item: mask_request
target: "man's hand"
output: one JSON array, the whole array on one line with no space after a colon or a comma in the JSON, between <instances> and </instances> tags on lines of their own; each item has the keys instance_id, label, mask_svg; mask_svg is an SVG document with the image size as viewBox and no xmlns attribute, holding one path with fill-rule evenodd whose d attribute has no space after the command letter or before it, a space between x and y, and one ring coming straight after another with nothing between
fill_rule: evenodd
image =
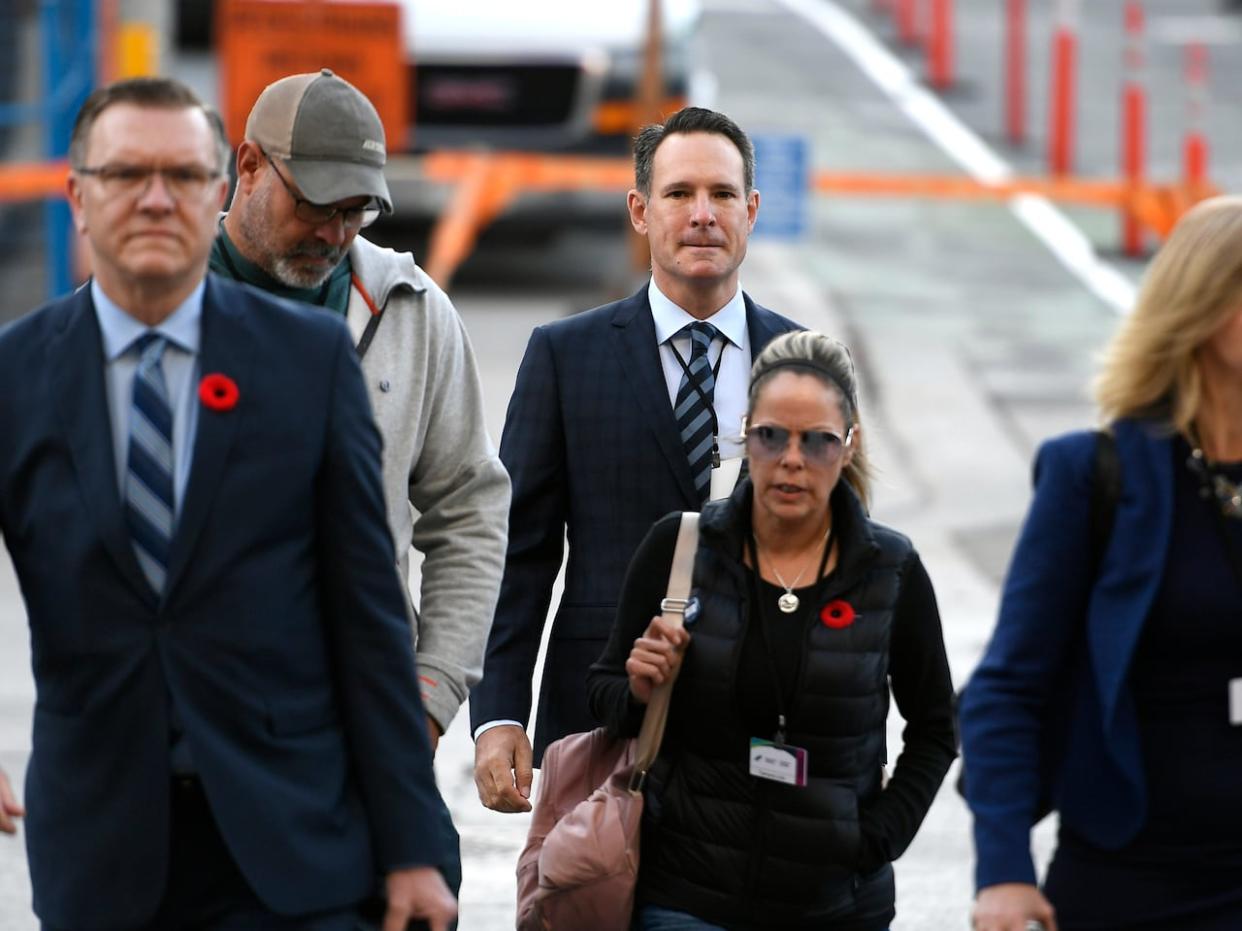
<instances>
[{"instance_id":1,"label":"man's hand","mask_svg":"<svg viewBox=\"0 0 1242 931\"><path fill-rule=\"evenodd\" d=\"M433 757L438 748L438 742L443 733L436 721L429 715L427 715L427 729Z\"/></svg>"},{"instance_id":2,"label":"man's hand","mask_svg":"<svg viewBox=\"0 0 1242 931\"><path fill-rule=\"evenodd\" d=\"M432 931L447 931L457 914L457 903L439 871L432 867L419 867L391 872L386 879L387 906L382 931L404 931L411 920L424 919Z\"/></svg>"},{"instance_id":3,"label":"man's hand","mask_svg":"<svg viewBox=\"0 0 1242 931\"><path fill-rule=\"evenodd\" d=\"M480 800L485 807L499 812L525 812L531 810L530 796L533 777L531 744L523 727L512 725L500 725L487 730L477 738L475 753L475 781Z\"/></svg>"},{"instance_id":4,"label":"man's hand","mask_svg":"<svg viewBox=\"0 0 1242 931\"><path fill-rule=\"evenodd\" d=\"M16 833L16 824L14 819L25 815L24 808L19 804L9 782L6 773L0 768L0 832L11 834Z\"/></svg>"},{"instance_id":5,"label":"man's hand","mask_svg":"<svg viewBox=\"0 0 1242 931\"><path fill-rule=\"evenodd\" d=\"M1040 922L1047 931L1057 931L1054 909L1036 886L1024 883L1004 883L983 888L977 895L972 917L974 931L1026 931L1029 922Z\"/></svg>"},{"instance_id":6,"label":"man's hand","mask_svg":"<svg viewBox=\"0 0 1242 931\"><path fill-rule=\"evenodd\" d=\"M679 668L690 636L683 627L671 626L659 616L655 616L642 636L636 640L625 666L631 693L640 704L647 705L653 690L674 676Z\"/></svg>"}]
</instances>

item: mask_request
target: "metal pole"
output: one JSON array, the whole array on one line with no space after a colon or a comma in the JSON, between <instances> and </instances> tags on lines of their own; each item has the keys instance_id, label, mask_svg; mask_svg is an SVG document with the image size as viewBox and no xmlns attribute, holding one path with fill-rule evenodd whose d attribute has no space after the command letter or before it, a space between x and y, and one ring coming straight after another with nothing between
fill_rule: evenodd
<instances>
[{"instance_id":1,"label":"metal pole","mask_svg":"<svg viewBox=\"0 0 1242 931\"><path fill-rule=\"evenodd\" d=\"M73 122L80 107L93 86L98 56L94 0L41 0L40 13L44 65L42 74L44 119L44 154L49 162L67 157ZM73 287L72 264L72 226L69 206L65 198L50 198L44 204L47 293L50 298L65 294Z\"/></svg>"},{"instance_id":2,"label":"metal pole","mask_svg":"<svg viewBox=\"0 0 1242 931\"><path fill-rule=\"evenodd\" d=\"M62 142L63 128L63 106L59 100L61 87L67 68L62 39L63 10L59 0L41 0L41 35L43 46L43 102L46 114L44 122L44 155L49 161L64 157L68 146ZM70 216L67 203L61 199L47 199L44 206L45 255L48 298L67 293L71 287L71 261L69 253Z\"/></svg>"},{"instance_id":3,"label":"metal pole","mask_svg":"<svg viewBox=\"0 0 1242 931\"><path fill-rule=\"evenodd\" d=\"M647 7L647 16L642 73L636 90L635 111L637 118L636 133L644 125L662 120L661 105L665 95L663 52L662 11L660 0L649 0ZM648 240L630 229L631 266L636 274L641 275L650 267L651 258Z\"/></svg>"}]
</instances>

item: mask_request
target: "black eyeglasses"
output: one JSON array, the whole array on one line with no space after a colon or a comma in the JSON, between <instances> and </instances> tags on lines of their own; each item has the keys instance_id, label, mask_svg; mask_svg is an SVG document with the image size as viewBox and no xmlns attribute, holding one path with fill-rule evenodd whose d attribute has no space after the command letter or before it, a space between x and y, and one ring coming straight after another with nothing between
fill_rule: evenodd
<instances>
[{"instance_id":1,"label":"black eyeglasses","mask_svg":"<svg viewBox=\"0 0 1242 931\"><path fill-rule=\"evenodd\" d=\"M193 199L201 196L212 182L221 177L221 173L196 164L158 166L115 163L98 166L83 166L72 169L77 174L94 177L108 192L119 196L136 198L144 196L150 189L154 179L158 175L169 195L175 199Z\"/></svg>"},{"instance_id":2,"label":"black eyeglasses","mask_svg":"<svg viewBox=\"0 0 1242 931\"><path fill-rule=\"evenodd\" d=\"M372 204L345 208L328 205L315 204L297 194L281 172L276 163L266 152L259 149L272 166L277 176L294 202L294 214L302 221L317 226L327 223L340 216L345 229L354 230L368 226L376 220L380 214L380 208Z\"/></svg>"},{"instance_id":3,"label":"black eyeglasses","mask_svg":"<svg viewBox=\"0 0 1242 931\"><path fill-rule=\"evenodd\" d=\"M786 428L767 424L750 426L745 432L747 454L753 458L768 461L775 461L784 454L789 445L791 436L798 431L801 452L808 461L821 465L831 466L840 460L845 448L852 442L853 426L848 430L844 439L836 433L825 430L792 431Z\"/></svg>"}]
</instances>

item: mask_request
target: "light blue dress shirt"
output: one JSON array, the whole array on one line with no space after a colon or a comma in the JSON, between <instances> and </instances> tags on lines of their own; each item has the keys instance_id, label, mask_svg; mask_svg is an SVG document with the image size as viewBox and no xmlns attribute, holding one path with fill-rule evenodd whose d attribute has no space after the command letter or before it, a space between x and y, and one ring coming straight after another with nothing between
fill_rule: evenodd
<instances>
[{"instance_id":1,"label":"light blue dress shirt","mask_svg":"<svg viewBox=\"0 0 1242 931\"><path fill-rule=\"evenodd\" d=\"M180 512L190 471L199 408L197 394L203 298L205 286L202 282L166 319L152 329L113 303L94 278L91 283L91 293L102 338L104 357L105 385L110 417L119 496L124 502L133 380L140 355L135 344L145 333L153 331L166 338L167 344L161 361L173 416L173 468L175 508L174 522ZM170 693L170 761L173 772L184 774L196 772L187 742L182 737L181 716Z\"/></svg>"},{"instance_id":2,"label":"light blue dress shirt","mask_svg":"<svg viewBox=\"0 0 1242 931\"><path fill-rule=\"evenodd\" d=\"M197 390L204 282L200 284L164 321L152 328L133 317L108 298L96 280L91 281L91 293L102 337L107 397L110 417L119 494L124 501L133 379L139 359L136 342L148 332L155 332L166 338L168 345L161 358L173 416L173 459L175 510L179 515L188 479L198 416Z\"/></svg>"}]
</instances>

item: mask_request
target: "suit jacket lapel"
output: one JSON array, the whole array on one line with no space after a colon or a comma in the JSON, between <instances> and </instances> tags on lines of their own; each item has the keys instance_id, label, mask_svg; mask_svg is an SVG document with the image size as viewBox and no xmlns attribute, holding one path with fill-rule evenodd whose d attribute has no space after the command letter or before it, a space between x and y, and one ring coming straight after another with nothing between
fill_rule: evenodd
<instances>
[{"instance_id":1,"label":"suit jacket lapel","mask_svg":"<svg viewBox=\"0 0 1242 931\"><path fill-rule=\"evenodd\" d=\"M647 423L677 482L687 509L698 510L699 504L687 458L673 413L664 376L646 289L645 285L637 294L619 304L612 319L625 372Z\"/></svg>"},{"instance_id":2,"label":"suit jacket lapel","mask_svg":"<svg viewBox=\"0 0 1242 931\"><path fill-rule=\"evenodd\" d=\"M1163 576L1172 528L1174 488L1172 438L1154 433L1151 424L1141 421L1119 421L1114 429L1121 466L1121 488L1114 525L1091 597L1089 609L1088 642L1095 670L1106 733L1118 723L1119 708L1135 649Z\"/></svg>"},{"instance_id":3,"label":"suit jacket lapel","mask_svg":"<svg viewBox=\"0 0 1242 931\"><path fill-rule=\"evenodd\" d=\"M63 305L57 335L48 347L48 372L58 420L66 436L86 509L105 547L122 575L144 599L154 604L154 595L137 562L125 520L115 462L111 418L107 403L102 340L89 288L82 288Z\"/></svg>"},{"instance_id":4,"label":"suit jacket lapel","mask_svg":"<svg viewBox=\"0 0 1242 931\"><path fill-rule=\"evenodd\" d=\"M743 293L752 359L756 358L770 340L788 329L776 315L754 303L750 296Z\"/></svg>"},{"instance_id":5,"label":"suit jacket lapel","mask_svg":"<svg viewBox=\"0 0 1242 931\"><path fill-rule=\"evenodd\" d=\"M200 377L214 373L227 374L238 386L241 392L236 408L226 411L215 411L200 405L193 447L191 468L171 547L165 598L169 597L186 568L198 537L210 512L246 401L247 388L252 383L248 377L253 363L253 341L246 337L244 315L238 308L228 306L218 300L218 291L208 276L203 306L200 363ZM191 384L188 389L198 392L198 384Z\"/></svg>"}]
</instances>

